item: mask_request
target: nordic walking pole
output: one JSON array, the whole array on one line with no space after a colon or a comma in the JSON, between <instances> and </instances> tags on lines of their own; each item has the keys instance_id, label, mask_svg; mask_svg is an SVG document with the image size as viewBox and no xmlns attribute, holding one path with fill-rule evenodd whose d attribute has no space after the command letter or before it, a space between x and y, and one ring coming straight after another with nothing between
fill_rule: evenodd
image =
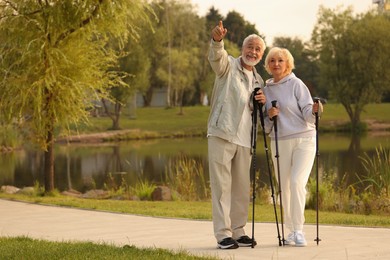
<instances>
[{"instance_id":1,"label":"nordic walking pole","mask_svg":"<svg viewBox=\"0 0 390 260\"><path fill-rule=\"evenodd\" d=\"M267 142L264 123L264 116L262 108L263 108L263 104L260 103L259 106L260 116L260 120L262 128L263 138L265 151L267 164L269 179L270 177L271 194L273 205L275 218L279 244L279 246L282 246L282 242L280 234L279 227L277 211L276 206L275 193L273 183L271 170L269 160L269 156L268 151L269 151L268 147Z\"/></svg>"},{"instance_id":2,"label":"nordic walking pole","mask_svg":"<svg viewBox=\"0 0 390 260\"><path fill-rule=\"evenodd\" d=\"M255 88L252 94L253 109L252 116L252 129L251 133L252 161L252 182L253 180L252 186L253 184L252 191L252 239L252 243L251 247L254 248L254 243L255 239L254 238L255 210L256 188L256 153L257 131L257 116L258 104L254 97L260 88Z\"/></svg>"},{"instance_id":3,"label":"nordic walking pole","mask_svg":"<svg viewBox=\"0 0 390 260\"><path fill-rule=\"evenodd\" d=\"M315 118L316 138L316 233L317 235L315 240L318 246L320 240L319 236L319 155L320 157L319 148L319 113L315 111ZM320 98L315 97L313 99L315 103L319 103L320 102Z\"/></svg>"},{"instance_id":4,"label":"nordic walking pole","mask_svg":"<svg viewBox=\"0 0 390 260\"><path fill-rule=\"evenodd\" d=\"M283 213L282 195L281 184L280 171L279 156L278 143L278 139L277 132L278 134L277 125L277 116L274 116L272 119L274 123L275 144L276 152L275 157L277 162L277 166L278 184L280 200L280 208L281 220L282 240L282 244L284 247L285 243L284 232ZM276 107L277 103L276 99L271 102L272 106L272 107Z\"/></svg>"}]
</instances>

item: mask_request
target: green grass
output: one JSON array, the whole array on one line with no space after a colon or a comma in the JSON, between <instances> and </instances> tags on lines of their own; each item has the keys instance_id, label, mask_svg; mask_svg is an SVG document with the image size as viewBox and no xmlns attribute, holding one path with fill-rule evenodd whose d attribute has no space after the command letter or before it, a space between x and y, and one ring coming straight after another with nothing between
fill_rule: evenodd
<instances>
[{"instance_id":1,"label":"green grass","mask_svg":"<svg viewBox=\"0 0 390 260\"><path fill-rule=\"evenodd\" d=\"M362 121L369 120L376 120L380 122L385 122L390 123L390 118L388 114L390 107L390 103L382 103L378 104L369 104L365 107L363 113L362 111L361 117ZM324 112L321 119L322 123L326 124L330 122L346 123L349 122L349 118L347 112L341 104L325 104L324 107Z\"/></svg>"},{"instance_id":2,"label":"green grass","mask_svg":"<svg viewBox=\"0 0 390 260\"><path fill-rule=\"evenodd\" d=\"M179 115L179 108L173 108L169 109L157 107L137 108L137 115L135 119L130 118L125 112L121 117L120 122L121 129L128 129L139 130L143 132L149 132L149 134L155 133L159 135L175 136L188 135L188 134L199 135L206 132L209 107L195 106L193 107L185 107L183 115ZM96 118L90 118L90 124L81 126L79 128L80 133L90 133L106 131L110 128L112 123L110 119L106 117L100 117Z\"/></svg>"},{"instance_id":3,"label":"green grass","mask_svg":"<svg viewBox=\"0 0 390 260\"><path fill-rule=\"evenodd\" d=\"M48 205L54 205L85 209L132 214L160 217L192 219L207 220L211 220L211 201L172 201L166 202L158 201L132 201L110 200L105 200L83 199L64 196L59 195L57 196L32 197L23 195L12 195L0 193L0 198L25 201L33 203ZM332 225L346 225L372 227L390 227L390 219L388 215L367 215L327 212L321 211L321 223ZM274 222L273 205L256 204L255 209L256 214L255 219L256 222ZM316 219L315 210L305 210L306 219L306 223L315 223Z\"/></svg>"},{"instance_id":4,"label":"green grass","mask_svg":"<svg viewBox=\"0 0 390 260\"><path fill-rule=\"evenodd\" d=\"M324 112L320 120L320 130L328 132L345 131L350 123L349 117L344 107L340 104L328 104L324 106ZM382 123L390 123L390 117L388 116L388 112L390 108L390 103L382 103L380 104L369 104L365 107L363 112L361 114L361 119L362 123L366 123L370 121L374 121ZM370 131L369 126L368 127L367 131Z\"/></svg>"},{"instance_id":5,"label":"green grass","mask_svg":"<svg viewBox=\"0 0 390 260\"><path fill-rule=\"evenodd\" d=\"M207 121L210 108L203 106L194 106L190 107L185 107L181 116L179 113L179 108L172 108L168 109L160 107L137 108L136 119L131 118L125 111L121 117L120 124L121 129L133 130L133 133L129 133L124 139L136 139L162 137L199 136L205 136L207 129ZM320 121L320 130L330 132L334 132L344 128L349 122L349 118L344 108L339 104L328 104L324 106L324 112ZM361 116L364 123L368 120L374 120L384 123L390 123L390 118L387 113L390 109L390 103L384 103L380 104L368 104ZM112 121L107 117L99 117L97 118L91 118L88 125L80 125L78 128L79 133L93 133L106 131L111 128Z\"/></svg>"},{"instance_id":6,"label":"green grass","mask_svg":"<svg viewBox=\"0 0 390 260\"><path fill-rule=\"evenodd\" d=\"M389 111L390 107L390 103L382 103L378 104L368 104L365 108L362 114L362 119L363 121L368 119L372 120L376 120L381 122L385 122L389 123L390 121Z\"/></svg>"},{"instance_id":7,"label":"green grass","mask_svg":"<svg viewBox=\"0 0 390 260\"><path fill-rule=\"evenodd\" d=\"M18 237L14 238L0 237L0 245L1 259L70 259L74 260L79 259L149 259L183 259L187 260L194 259L217 259L210 257L199 257L188 254L186 251L176 252L162 249L152 248L139 249L130 245L119 247L107 244L98 244L90 242L53 242L28 238L29 237Z\"/></svg>"}]
</instances>

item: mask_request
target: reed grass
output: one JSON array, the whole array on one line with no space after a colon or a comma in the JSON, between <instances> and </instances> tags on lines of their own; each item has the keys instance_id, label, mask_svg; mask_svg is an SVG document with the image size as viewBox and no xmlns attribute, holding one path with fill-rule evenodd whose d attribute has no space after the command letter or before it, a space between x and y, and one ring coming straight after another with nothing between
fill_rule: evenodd
<instances>
[{"instance_id":1,"label":"reed grass","mask_svg":"<svg viewBox=\"0 0 390 260\"><path fill-rule=\"evenodd\" d=\"M206 180L205 172L202 165L194 159L189 158L183 155L181 155L178 159L169 161L165 171L166 175L165 180L167 186L177 194L176 199L188 201L194 201L205 200L210 199L211 193L209 184Z\"/></svg>"},{"instance_id":2,"label":"reed grass","mask_svg":"<svg viewBox=\"0 0 390 260\"><path fill-rule=\"evenodd\" d=\"M367 184L365 189L369 191L378 196L383 194L389 198L390 186L390 149L386 149L381 145L376 148L374 156L370 156L370 155L366 153L360 157L363 163L363 165L366 171L366 175L359 178L361 182Z\"/></svg>"}]
</instances>

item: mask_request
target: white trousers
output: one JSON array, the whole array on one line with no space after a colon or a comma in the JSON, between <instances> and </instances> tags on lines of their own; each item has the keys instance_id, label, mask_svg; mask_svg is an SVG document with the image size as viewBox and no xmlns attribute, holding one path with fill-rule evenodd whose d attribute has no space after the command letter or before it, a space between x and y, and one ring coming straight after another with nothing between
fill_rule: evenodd
<instances>
[{"instance_id":1,"label":"white trousers","mask_svg":"<svg viewBox=\"0 0 390 260\"><path fill-rule=\"evenodd\" d=\"M210 136L208 139L208 149L209 167L210 181L212 196L212 206L214 234L218 242L227 237L231 237L237 239L245 234L244 228L247 222L248 216L248 211L250 200L250 171L251 158L250 149L229 142L217 137Z\"/></svg>"},{"instance_id":2,"label":"white trousers","mask_svg":"<svg viewBox=\"0 0 390 260\"><path fill-rule=\"evenodd\" d=\"M285 226L291 231L302 231L304 222L305 222L304 212L306 200L306 185L311 172L315 156L315 137L311 137L307 138L297 138L285 140L278 140L278 146L279 158L282 200ZM276 152L275 141L271 141L272 158L276 177L278 179Z\"/></svg>"}]
</instances>

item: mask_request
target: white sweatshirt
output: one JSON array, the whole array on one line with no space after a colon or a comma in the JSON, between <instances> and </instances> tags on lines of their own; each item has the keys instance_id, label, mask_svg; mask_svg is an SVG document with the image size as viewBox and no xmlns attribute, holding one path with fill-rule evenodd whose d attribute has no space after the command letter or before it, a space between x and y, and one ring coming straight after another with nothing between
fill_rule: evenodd
<instances>
[{"instance_id":1,"label":"white sweatshirt","mask_svg":"<svg viewBox=\"0 0 390 260\"><path fill-rule=\"evenodd\" d=\"M307 87L300 79L296 77L293 72L275 84L272 78L267 81L264 89L264 93L267 99L265 115L265 129L273 141L275 136L274 132L273 123L267 116L268 109L272 107L271 101L277 100L277 106L279 109L279 113L277 120L278 140L306 137L312 137L316 135L315 124L315 115L313 115L312 110L313 101L310 93Z\"/></svg>"}]
</instances>

